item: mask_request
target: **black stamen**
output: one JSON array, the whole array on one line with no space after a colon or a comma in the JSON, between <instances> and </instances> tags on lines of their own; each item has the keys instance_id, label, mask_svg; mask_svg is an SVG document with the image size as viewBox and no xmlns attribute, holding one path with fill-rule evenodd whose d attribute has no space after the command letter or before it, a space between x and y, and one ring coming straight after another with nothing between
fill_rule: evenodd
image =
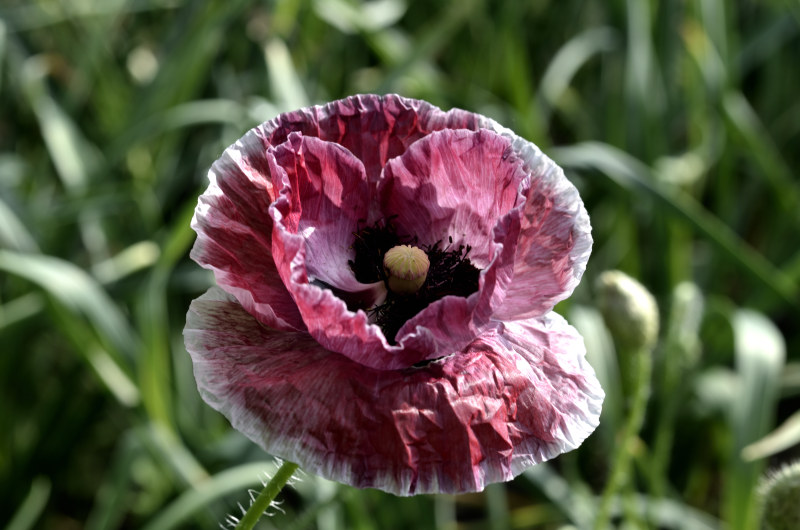
<instances>
[{"instance_id":1,"label":"black stamen","mask_svg":"<svg viewBox=\"0 0 800 530\"><path fill-rule=\"evenodd\" d=\"M430 264L426 281L416 293L402 295L389 291L385 303L366 310L382 330L390 343L394 344L396 335L403 324L436 300L449 295L467 297L478 290L479 270L468 260L468 255L472 248L468 245L461 245L456 249L452 249L452 237L444 248L441 240L431 245L422 247L428 257ZM371 227L362 228L354 234L355 259L348 262L357 280L364 284L387 279L383 266L383 258L386 252L395 246L403 244L415 244L415 238L400 238L390 220L380 222Z\"/></svg>"},{"instance_id":2,"label":"black stamen","mask_svg":"<svg viewBox=\"0 0 800 530\"><path fill-rule=\"evenodd\" d=\"M387 280L383 266L383 258L386 252L395 246L408 243L398 236L395 228L391 222L391 217L386 222L380 221L373 226L363 228L353 234L355 239L353 245L356 259L347 261L350 267L358 281L362 283L371 283L382 280Z\"/></svg>"}]
</instances>

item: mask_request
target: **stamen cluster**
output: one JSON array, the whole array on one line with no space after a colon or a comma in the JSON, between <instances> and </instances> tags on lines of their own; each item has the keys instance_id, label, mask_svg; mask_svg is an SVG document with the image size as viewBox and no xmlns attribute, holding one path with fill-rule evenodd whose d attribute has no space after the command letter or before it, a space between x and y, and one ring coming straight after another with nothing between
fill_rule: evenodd
<instances>
[{"instance_id":1,"label":"stamen cluster","mask_svg":"<svg viewBox=\"0 0 800 530\"><path fill-rule=\"evenodd\" d=\"M381 281L390 282L383 263L386 253L397 246L406 245L419 246L427 256L430 264L425 281L417 291L409 293L397 292L390 289L385 300L382 304L366 309L371 318L382 330L390 344L396 344L396 336L403 324L432 303L446 296L458 296L467 297L478 290L479 271L467 257L472 248L468 245L463 245L453 248L452 237L448 239L448 244L444 247L441 240L431 245L417 245L416 238L401 238L391 220L377 222L374 226L365 227L354 234L354 242L355 258L348 262L357 280L363 283L371 283Z\"/></svg>"}]
</instances>

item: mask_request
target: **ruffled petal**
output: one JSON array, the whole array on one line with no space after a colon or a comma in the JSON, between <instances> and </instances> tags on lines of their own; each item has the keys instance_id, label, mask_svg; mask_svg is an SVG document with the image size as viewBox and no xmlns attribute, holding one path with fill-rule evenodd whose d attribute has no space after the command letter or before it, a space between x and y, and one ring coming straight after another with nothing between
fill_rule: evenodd
<instances>
[{"instance_id":1,"label":"ruffled petal","mask_svg":"<svg viewBox=\"0 0 800 530\"><path fill-rule=\"evenodd\" d=\"M291 132L298 132L305 136L312 136L342 145L360 159L364 165L368 179L372 182L378 178L386 162L404 152L410 144L433 131L444 129L476 128L480 115L457 109L445 112L427 102L405 98L394 94L384 95L356 95L321 106L314 106L283 114L256 128L265 143L275 146L285 142Z\"/></svg>"},{"instance_id":2,"label":"ruffled petal","mask_svg":"<svg viewBox=\"0 0 800 530\"><path fill-rule=\"evenodd\" d=\"M405 324L398 334L398 338L421 327L429 330L443 350L458 351L471 341L488 321L495 308L501 304L513 273L514 257L520 232L520 215L529 181L522 162L513 152L508 139L488 130L470 131L461 129L435 132L411 145L404 154L388 162L378 186L378 195L384 217L392 219L403 237L415 238L423 247L437 244L454 247L470 246L469 259L481 272L478 292L468 298L448 297L431 305Z\"/></svg>"},{"instance_id":3,"label":"ruffled petal","mask_svg":"<svg viewBox=\"0 0 800 530\"><path fill-rule=\"evenodd\" d=\"M553 308L556 303L569 297L580 282L592 249L591 227L588 215L576 188L564 175L563 170L548 157L534 144L518 136L489 118L481 117L478 126L489 129L509 139L514 153L524 162L525 170L531 175L531 184L526 196L520 236L513 271L513 280L509 285L503 306L496 311L493 318L500 320L523 319L542 315Z\"/></svg>"},{"instance_id":4,"label":"ruffled petal","mask_svg":"<svg viewBox=\"0 0 800 530\"><path fill-rule=\"evenodd\" d=\"M603 394L590 367L585 363L582 339L558 316L516 323L487 332L464 351L421 368L392 371L373 370L324 349L306 333L277 331L260 325L232 297L214 287L191 305L184 334L202 397L238 429L270 453L297 463L306 471L361 488L373 487L399 495L479 491L488 483L509 480L529 466L576 447L596 427Z\"/></svg>"},{"instance_id":5,"label":"ruffled petal","mask_svg":"<svg viewBox=\"0 0 800 530\"><path fill-rule=\"evenodd\" d=\"M264 207L277 192L267 169L265 150L284 142L293 131L343 145L364 163L368 181L375 182L386 162L406 151L410 145L434 131L445 129L489 129L509 139L514 153L522 159L534 180L528 195L519 246L513 269L514 280L505 295L505 304L494 313L496 319L520 319L540 315L571 294L582 276L592 245L588 216L574 186L566 180L561 170L535 146L488 118L458 109L445 112L425 102L392 95L361 95L284 114L255 128L227 150L208 175L213 182L200 201L193 224L199 236L192 255L205 267L214 270L218 283L233 294L265 324L286 328L302 329L303 325L284 286L269 280L273 272L269 250L261 237L269 232L270 219L264 219ZM260 268L247 265L259 261ZM247 190L255 188L255 197Z\"/></svg>"},{"instance_id":6,"label":"ruffled petal","mask_svg":"<svg viewBox=\"0 0 800 530\"><path fill-rule=\"evenodd\" d=\"M375 203L360 161L340 145L293 133L285 143L269 150L270 168L274 175L280 174L284 184L281 195L269 209L276 225L273 234L273 253L279 274L290 290L310 334L326 348L343 354L367 366L388 369L408 366L424 358L418 351L389 345L379 327L371 323L363 309L349 309L347 304L362 303L364 308L381 302L385 295L384 283L362 284L356 281L347 261L355 256L351 247L358 224L368 219L370 206Z\"/></svg>"},{"instance_id":7,"label":"ruffled petal","mask_svg":"<svg viewBox=\"0 0 800 530\"><path fill-rule=\"evenodd\" d=\"M413 144L400 156L388 162L378 188L381 210L386 218L392 218L402 235L416 237L422 245L430 245L439 241L446 245L451 238L453 247L463 244L472 246L469 258L483 269L492 261L493 231L498 221L524 200L519 192L528 179L521 162L513 153L509 140L488 130L470 131L461 129L434 132Z\"/></svg>"},{"instance_id":8,"label":"ruffled petal","mask_svg":"<svg viewBox=\"0 0 800 530\"><path fill-rule=\"evenodd\" d=\"M269 206L275 199L282 185L271 177L265 154L266 148L256 133L251 131L225 151L213 165L208 174L210 185L199 199L191 225L198 235L190 256L202 266L213 271L218 285L234 295L244 307L266 325L282 329L304 329L304 325L292 297L281 282L273 260L271 248L272 220L268 213Z\"/></svg>"},{"instance_id":9,"label":"ruffled petal","mask_svg":"<svg viewBox=\"0 0 800 530\"><path fill-rule=\"evenodd\" d=\"M515 475L530 466L576 448L594 431L598 424L605 394L591 366L586 359L586 349L581 335L559 314L552 311L541 317L504 323L502 333L494 347L499 351L512 351L525 361L532 369L529 383L535 390L533 401L525 405L530 417L537 417L536 421L527 425L533 438L548 443L522 443L512 469Z\"/></svg>"},{"instance_id":10,"label":"ruffled petal","mask_svg":"<svg viewBox=\"0 0 800 530\"><path fill-rule=\"evenodd\" d=\"M355 257L352 246L355 232L375 216L370 213L374 206L373 191L367 183L362 163L345 149L336 144L293 133L288 140L268 153L271 173L285 179L283 192L287 200L282 213L282 225L288 232L302 237L305 245L305 267L311 281L317 281L344 294L379 291L375 295L385 294L385 288L375 284L365 285L357 281L347 263ZM367 307L375 300L367 300ZM284 271L284 277L288 277L288 271Z\"/></svg>"}]
</instances>

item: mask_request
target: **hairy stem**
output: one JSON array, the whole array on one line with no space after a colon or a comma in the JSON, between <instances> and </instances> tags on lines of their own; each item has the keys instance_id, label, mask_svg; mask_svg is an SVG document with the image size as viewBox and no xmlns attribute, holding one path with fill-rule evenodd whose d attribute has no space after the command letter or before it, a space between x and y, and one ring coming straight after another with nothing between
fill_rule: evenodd
<instances>
[{"instance_id":1,"label":"hairy stem","mask_svg":"<svg viewBox=\"0 0 800 530\"><path fill-rule=\"evenodd\" d=\"M290 462L284 462L269 482L264 487L257 497L252 503L236 527L236 530L251 530L265 512L280 491L298 468L298 465Z\"/></svg>"}]
</instances>

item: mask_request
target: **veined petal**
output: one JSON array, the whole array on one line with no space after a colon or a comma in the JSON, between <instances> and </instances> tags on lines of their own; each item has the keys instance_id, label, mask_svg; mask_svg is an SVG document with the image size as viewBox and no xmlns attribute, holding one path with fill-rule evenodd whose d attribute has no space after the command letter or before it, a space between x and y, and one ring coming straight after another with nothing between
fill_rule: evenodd
<instances>
[{"instance_id":1,"label":"veined petal","mask_svg":"<svg viewBox=\"0 0 800 530\"><path fill-rule=\"evenodd\" d=\"M528 179L521 162L514 154L509 140L489 130L472 131L461 129L434 132L413 144L400 156L388 162L378 187L381 210L386 218L394 218L396 225L408 236L416 236L421 244L428 245L441 241L446 245L451 238L454 246L463 244L472 246L470 257L480 269L488 266L493 245L493 230L498 221L525 199L519 192Z\"/></svg>"},{"instance_id":2,"label":"veined petal","mask_svg":"<svg viewBox=\"0 0 800 530\"><path fill-rule=\"evenodd\" d=\"M375 202L360 161L340 145L292 133L287 141L269 152L271 172L282 175L284 186L281 195L269 209L275 223L273 234L273 251L279 274L292 294L309 333L326 348L340 353L367 366L386 369L408 366L424 358L415 351L389 345L379 328L370 322L362 309L349 309L346 303L356 301L362 303L364 308L381 302L386 292L384 283L362 284L356 281L347 261L355 256L351 247L358 224L368 219L370 206Z\"/></svg>"},{"instance_id":3,"label":"veined petal","mask_svg":"<svg viewBox=\"0 0 800 530\"><path fill-rule=\"evenodd\" d=\"M301 236L305 244L305 267L309 276L341 291L365 291L368 287L356 281L347 263L355 256L352 247L354 234L361 224L368 223L373 217L374 192L367 183L362 163L340 145L293 133L284 144L270 150L268 157L272 174L281 176L285 185L282 192L287 201L281 203L281 224L289 233Z\"/></svg>"},{"instance_id":4,"label":"veined petal","mask_svg":"<svg viewBox=\"0 0 800 530\"><path fill-rule=\"evenodd\" d=\"M456 109L446 113L427 103L395 96L365 95L298 110L256 127L230 148L210 170L211 185L200 199L192 225L199 234L192 256L205 267L213 270L222 289L213 288L191 305L184 334L202 397L241 431L272 454L299 463L306 471L359 487L376 487L399 495L477 491L489 483L512 479L527 467L578 446L596 427L604 394L587 362L581 337L550 309L571 293L583 274L591 247L590 226L582 202L559 168L534 146L486 117ZM398 329L387 328L398 344L391 344L362 309L377 303L385 293L384 283L360 284L348 266L359 222L373 227L386 220L417 245L471 245L469 260L479 268L478 290L469 296L431 296L424 290L415 301L436 299ZM475 287L472 270L462 276L466 293ZM372 316L385 327L384 315L378 308Z\"/></svg>"},{"instance_id":5,"label":"veined petal","mask_svg":"<svg viewBox=\"0 0 800 530\"><path fill-rule=\"evenodd\" d=\"M400 156L388 162L378 186L378 195L384 216L393 219L405 236L416 238L422 246L438 243L454 248L470 246L469 259L481 272L478 292L468 298L448 297L432 304L404 325L398 334L399 338L419 327L427 328L443 348L458 351L473 339L488 321L495 308L500 306L513 273L514 257L520 232L520 215L529 181L522 162L514 153L508 139L488 130L470 131L462 129L434 132L413 144Z\"/></svg>"},{"instance_id":6,"label":"veined petal","mask_svg":"<svg viewBox=\"0 0 800 530\"><path fill-rule=\"evenodd\" d=\"M431 132L447 128L452 129L463 128L474 129L480 119L479 115L458 109L445 112L427 102L405 98L394 94L382 95L356 95L321 106L314 106L283 114L257 128L257 132L266 144L275 146L285 142L291 132L298 132L305 136L311 136L342 145L363 162L369 180L375 182L386 162L404 152L410 144Z\"/></svg>"},{"instance_id":7,"label":"veined petal","mask_svg":"<svg viewBox=\"0 0 800 530\"><path fill-rule=\"evenodd\" d=\"M509 480L529 466L576 447L597 425L602 393L590 367L585 363L582 340L558 317L514 323L504 329L501 325L483 335L464 351L421 368L392 371L373 370L324 349L305 333L279 331L259 325L232 297L214 287L191 305L184 333L202 397L231 421L233 426L274 455L299 463L304 470L357 487L373 487L399 495L436 492L457 493L480 490L488 483Z\"/></svg>"},{"instance_id":8,"label":"veined petal","mask_svg":"<svg viewBox=\"0 0 800 530\"><path fill-rule=\"evenodd\" d=\"M493 317L498 320L523 319L542 315L553 308L556 303L569 297L578 284L585 270L592 246L591 227L588 215L576 188L564 175L563 170L532 143L518 136L489 118L482 117L479 126L495 131L510 140L514 152L523 162L531 178L530 188L526 193L526 202L523 210L522 225L513 271L513 280L509 285L503 305L495 313Z\"/></svg>"},{"instance_id":9,"label":"veined petal","mask_svg":"<svg viewBox=\"0 0 800 530\"><path fill-rule=\"evenodd\" d=\"M536 458L538 451L545 460L578 447L597 427L605 394L592 368L586 360L586 349L581 335L559 314L551 311L541 317L504 323L500 341L503 347L518 354L534 371L530 381L536 392L534 404L530 404L527 410L535 410L541 424L529 424L534 432L544 426L547 432L541 431L535 438L550 440L545 446L528 445L529 456L522 456L516 464L516 469L520 471L532 464L542 461Z\"/></svg>"},{"instance_id":10,"label":"veined petal","mask_svg":"<svg viewBox=\"0 0 800 530\"><path fill-rule=\"evenodd\" d=\"M265 155L266 148L256 133L251 131L227 149L213 165L208 174L210 185L199 199L191 225L198 235L190 256L202 266L213 271L217 282L223 289L235 295L245 308L265 324L280 329L304 329L304 325L292 297L280 281L272 256L271 246L272 220L268 213L269 206L277 196L282 184L272 179Z\"/></svg>"}]
</instances>

